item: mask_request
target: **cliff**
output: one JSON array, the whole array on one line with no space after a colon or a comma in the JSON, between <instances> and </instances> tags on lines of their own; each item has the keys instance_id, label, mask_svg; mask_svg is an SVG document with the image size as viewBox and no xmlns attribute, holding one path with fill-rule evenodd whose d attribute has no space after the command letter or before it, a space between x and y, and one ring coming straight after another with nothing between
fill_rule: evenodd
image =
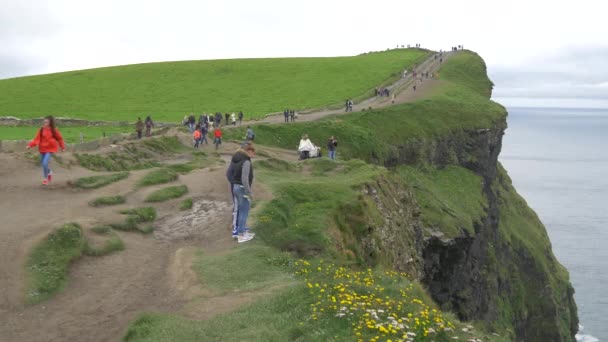
<instances>
[{"instance_id":1,"label":"cliff","mask_svg":"<svg viewBox=\"0 0 608 342\"><path fill-rule=\"evenodd\" d=\"M315 239L309 230L297 236L272 237L279 247L305 255L329 252L366 265L388 266L409 273L419 280L442 309L456 313L461 321L481 322L488 330L515 341L573 341L579 324L568 272L555 258L544 226L513 187L507 174L498 161L507 124L507 113L504 107L490 100L492 84L487 76L485 63L476 53L462 52L449 59L441 69L441 84L438 92L428 99L384 109L282 127L275 125L258 126L256 132L261 144L282 146L288 141L297 141L299 134L306 132L315 141L324 141L328 135L337 135L341 142L339 153L343 158L364 160L369 164L381 166L384 172L374 171L349 186L359 190L356 196L335 198L336 208L327 198L338 191L302 193L302 184L290 196L294 204L310 198L327 203L315 222ZM281 214L284 219L277 227L289 227L292 214L287 207ZM349 173L332 171L328 176L344 181L341 177L352 177ZM329 222L324 232L319 227L321 222ZM274 208L286 204L276 201ZM261 225L262 237L266 225Z\"/></svg>"}]
</instances>

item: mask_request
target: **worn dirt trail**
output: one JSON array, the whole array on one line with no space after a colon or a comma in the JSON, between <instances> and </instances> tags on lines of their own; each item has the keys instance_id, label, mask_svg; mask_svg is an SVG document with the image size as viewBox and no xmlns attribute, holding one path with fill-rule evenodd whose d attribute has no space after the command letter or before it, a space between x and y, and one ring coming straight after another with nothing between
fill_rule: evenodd
<instances>
[{"instance_id":1,"label":"worn dirt trail","mask_svg":"<svg viewBox=\"0 0 608 342\"><path fill-rule=\"evenodd\" d=\"M95 224L120 221L123 217L116 212L121 209L143 206L143 200L147 194L166 185L154 186L135 190L135 182L150 170L133 171L129 178L96 190L77 190L68 185L67 181L97 173L75 166L68 169L53 162L54 184L43 188L38 181L41 177L40 167L20 153L0 154L0 329L0 341L23 342L50 341L117 341L122 337L128 324L143 311L176 312L192 318L206 319L218 313L231 311L257 297L249 294L205 299L194 305L186 305L206 294L191 266L196 251L201 248L210 253L217 253L237 246L229 235L231 212L231 202L224 174L225 166L211 167L182 175L176 183L188 185L189 194L195 201L193 211L178 210L180 199L154 205L158 212L154 235L146 236L136 233L119 233L125 244L125 250L102 257L82 257L70 267L68 285L60 294L38 305L25 305L23 301L25 293L25 263L30 249L53 230L68 222L78 222L86 230ZM425 79L415 94L411 88L412 79L401 79L390 87L396 94L395 103L408 102L427 95L439 81ZM123 194L128 199L126 204L104 208L91 208L87 203L95 197ZM392 105L392 98L371 98L355 105L354 112L370 107L377 108ZM343 109L327 109L300 115L298 121L316 120L327 116L343 114ZM265 153L294 161L297 155L292 151L264 147ZM440 65L431 58L420 65L417 70L435 72ZM254 189L257 199L269 199L269 193L256 182ZM224 161L236 150L237 145L225 144L221 151ZM278 123L283 121L283 116L271 116L257 122ZM206 146L202 149L210 151L212 147Z\"/></svg>"}]
</instances>

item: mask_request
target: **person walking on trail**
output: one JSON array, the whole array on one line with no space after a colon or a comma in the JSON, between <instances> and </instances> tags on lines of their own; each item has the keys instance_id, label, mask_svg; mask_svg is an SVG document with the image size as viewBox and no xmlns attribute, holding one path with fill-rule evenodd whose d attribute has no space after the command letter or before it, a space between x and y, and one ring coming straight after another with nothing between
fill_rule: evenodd
<instances>
[{"instance_id":1,"label":"person walking on trail","mask_svg":"<svg viewBox=\"0 0 608 342\"><path fill-rule=\"evenodd\" d=\"M208 132L208 128L207 125L202 125L200 129L201 133L201 145L204 144L208 144L207 137Z\"/></svg>"},{"instance_id":2,"label":"person walking on trail","mask_svg":"<svg viewBox=\"0 0 608 342\"><path fill-rule=\"evenodd\" d=\"M310 151L314 149L314 146L310 140L309 141L308 135L304 134L302 137L299 144L298 151L300 153L300 157L299 160L304 160L310 158Z\"/></svg>"},{"instance_id":3,"label":"person walking on trail","mask_svg":"<svg viewBox=\"0 0 608 342\"><path fill-rule=\"evenodd\" d=\"M154 127L154 124L152 120L150 115L148 115L145 120L145 125L146 129L145 134L146 137L151 137L152 127Z\"/></svg>"},{"instance_id":4,"label":"person walking on trail","mask_svg":"<svg viewBox=\"0 0 608 342\"><path fill-rule=\"evenodd\" d=\"M229 113L225 113L225 126L228 126L229 125L230 115Z\"/></svg>"},{"instance_id":5,"label":"person walking on trail","mask_svg":"<svg viewBox=\"0 0 608 342\"><path fill-rule=\"evenodd\" d=\"M214 127L219 127L221 122L222 118L221 112L216 112L215 119L215 123Z\"/></svg>"},{"instance_id":6,"label":"person walking on trail","mask_svg":"<svg viewBox=\"0 0 608 342\"><path fill-rule=\"evenodd\" d=\"M218 125L214 130L214 139L215 149L217 150L221 144L222 143L221 139L222 137L222 132L220 126Z\"/></svg>"},{"instance_id":7,"label":"person walking on trail","mask_svg":"<svg viewBox=\"0 0 608 342\"><path fill-rule=\"evenodd\" d=\"M245 140L249 142L253 142L255 138L255 134L251 126L248 126L247 128Z\"/></svg>"},{"instance_id":8,"label":"person walking on trail","mask_svg":"<svg viewBox=\"0 0 608 342\"><path fill-rule=\"evenodd\" d=\"M292 109L290 113L290 118L291 122L295 122L296 115L295 110Z\"/></svg>"},{"instance_id":9,"label":"person walking on trail","mask_svg":"<svg viewBox=\"0 0 608 342\"><path fill-rule=\"evenodd\" d=\"M194 115L195 114L191 113L188 118L188 126L190 130L190 133L193 134L195 129L196 120Z\"/></svg>"},{"instance_id":10,"label":"person walking on trail","mask_svg":"<svg viewBox=\"0 0 608 342\"><path fill-rule=\"evenodd\" d=\"M44 120L43 127L39 129L36 135L25 148L29 149L38 146L41 164L43 171L43 178L42 185L48 185L52 179L52 171L50 168L50 161L52 154L57 153L60 147L61 151L65 151L65 144L62 136L55 125L55 121L53 116L47 116Z\"/></svg>"},{"instance_id":11,"label":"person walking on trail","mask_svg":"<svg viewBox=\"0 0 608 342\"><path fill-rule=\"evenodd\" d=\"M337 159L336 158L336 151L338 143L337 139L333 136L331 136L329 140L327 145L328 151L328 157L333 160Z\"/></svg>"},{"instance_id":12,"label":"person walking on trail","mask_svg":"<svg viewBox=\"0 0 608 342\"><path fill-rule=\"evenodd\" d=\"M194 144L194 148L199 148L201 141L202 134L200 125L197 125L193 133Z\"/></svg>"},{"instance_id":13,"label":"person walking on trail","mask_svg":"<svg viewBox=\"0 0 608 342\"><path fill-rule=\"evenodd\" d=\"M348 98L345 102L345 112L348 112L349 110L350 99L349 101Z\"/></svg>"},{"instance_id":14,"label":"person walking on trail","mask_svg":"<svg viewBox=\"0 0 608 342\"><path fill-rule=\"evenodd\" d=\"M289 122L289 112L286 108L283 113L284 117L284 121L285 123Z\"/></svg>"},{"instance_id":15,"label":"person walking on trail","mask_svg":"<svg viewBox=\"0 0 608 342\"><path fill-rule=\"evenodd\" d=\"M239 111L238 116L239 127L241 124L242 126L242 123L244 115L242 111Z\"/></svg>"},{"instance_id":16,"label":"person walking on trail","mask_svg":"<svg viewBox=\"0 0 608 342\"><path fill-rule=\"evenodd\" d=\"M237 203L237 211L236 230L233 230L232 235L240 243L246 242L252 240L255 236L246 225L253 196L251 188L254 177L253 166L251 160L255 155L255 149L252 144L246 144L243 148L239 150L233 155L229 169L232 168L232 180L233 194L235 195Z\"/></svg>"},{"instance_id":17,"label":"person walking on trail","mask_svg":"<svg viewBox=\"0 0 608 342\"><path fill-rule=\"evenodd\" d=\"M142 138L143 131L145 126L143 121L142 121L141 117L139 117L137 123L136 121L135 127L137 134L137 138L140 139Z\"/></svg>"},{"instance_id":18,"label":"person walking on trail","mask_svg":"<svg viewBox=\"0 0 608 342\"><path fill-rule=\"evenodd\" d=\"M232 125L236 127L236 121L237 123L236 114L234 113L231 114L231 119Z\"/></svg>"}]
</instances>

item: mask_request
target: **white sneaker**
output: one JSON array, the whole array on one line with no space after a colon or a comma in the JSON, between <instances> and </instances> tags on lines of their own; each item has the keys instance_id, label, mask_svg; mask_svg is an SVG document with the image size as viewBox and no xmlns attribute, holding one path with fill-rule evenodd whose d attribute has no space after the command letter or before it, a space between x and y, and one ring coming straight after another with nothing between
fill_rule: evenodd
<instances>
[{"instance_id":1,"label":"white sneaker","mask_svg":"<svg viewBox=\"0 0 608 342\"><path fill-rule=\"evenodd\" d=\"M240 243L246 242L251 240L254 238L255 234L250 233L246 233L242 235L240 235L238 236L237 241Z\"/></svg>"}]
</instances>

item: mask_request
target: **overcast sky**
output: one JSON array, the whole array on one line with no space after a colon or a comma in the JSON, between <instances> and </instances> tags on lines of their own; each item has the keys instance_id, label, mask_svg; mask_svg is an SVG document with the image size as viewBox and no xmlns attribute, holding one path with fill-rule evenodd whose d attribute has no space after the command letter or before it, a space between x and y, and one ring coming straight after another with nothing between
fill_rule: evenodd
<instances>
[{"instance_id":1,"label":"overcast sky","mask_svg":"<svg viewBox=\"0 0 608 342\"><path fill-rule=\"evenodd\" d=\"M381 50L401 44L421 43L423 47L439 50L460 44L481 54L487 62L491 77L496 85L494 97L506 105L555 105L608 107L608 26L605 19L607 7L602 0L561 1L529 0L492 1L468 0L405 1L401 0L359 1L308 0L232 0L175 0L171 1L115 0L94 1L72 0L0 0L0 78L105 66L157 61L226 58L259 57L352 55L367 51Z\"/></svg>"}]
</instances>

